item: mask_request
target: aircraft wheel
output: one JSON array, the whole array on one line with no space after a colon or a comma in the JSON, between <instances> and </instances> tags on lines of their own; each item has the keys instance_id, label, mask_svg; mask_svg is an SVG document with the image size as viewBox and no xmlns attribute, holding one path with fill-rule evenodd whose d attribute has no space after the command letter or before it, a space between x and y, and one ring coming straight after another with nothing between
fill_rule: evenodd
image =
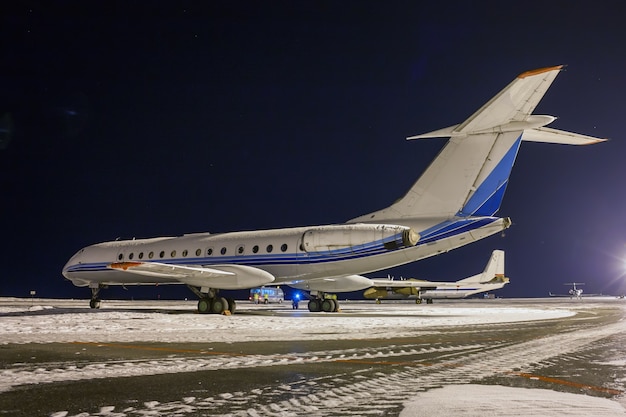
<instances>
[{"instance_id":1,"label":"aircraft wheel","mask_svg":"<svg viewBox=\"0 0 626 417\"><path fill-rule=\"evenodd\" d=\"M376 304L381 304L381 303L380 299L376 299L375 303L376 301Z\"/></svg>"},{"instance_id":2,"label":"aircraft wheel","mask_svg":"<svg viewBox=\"0 0 626 417\"><path fill-rule=\"evenodd\" d=\"M422 299L418 298L417 300L416 298L416 304L421 304L422 303Z\"/></svg>"},{"instance_id":3,"label":"aircraft wheel","mask_svg":"<svg viewBox=\"0 0 626 417\"><path fill-rule=\"evenodd\" d=\"M333 312L336 310L336 306L337 306L335 301L331 299L326 299L322 301L321 306L321 310L325 312Z\"/></svg>"},{"instance_id":4,"label":"aircraft wheel","mask_svg":"<svg viewBox=\"0 0 626 417\"><path fill-rule=\"evenodd\" d=\"M308 308L310 312L317 312L321 311L321 308L319 300L315 299L313 299L308 302Z\"/></svg>"},{"instance_id":5,"label":"aircraft wheel","mask_svg":"<svg viewBox=\"0 0 626 417\"><path fill-rule=\"evenodd\" d=\"M93 309L99 309L100 307L101 300L99 299L94 299L90 300L90 308Z\"/></svg>"},{"instance_id":6,"label":"aircraft wheel","mask_svg":"<svg viewBox=\"0 0 626 417\"><path fill-rule=\"evenodd\" d=\"M200 314L207 314L211 312L211 299L209 298L201 298L198 303L197 309Z\"/></svg>"},{"instance_id":7,"label":"aircraft wheel","mask_svg":"<svg viewBox=\"0 0 626 417\"><path fill-rule=\"evenodd\" d=\"M429 298L428 300L427 298L427 304L433 304L433 299Z\"/></svg>"},{"instance_id":8,"label":"aircraft wheel","mask_svg":"<svg viewBox=\"0 0 626 417\"><path fill-rule=\"evenodd\" d=\"M224 313L225 310L228 309L228 302L225 298L221 297L216 297L213 302L212 305L211 311L215 314L220 314Z\"/></svg>"},{"instance_id":9,"label":"aircraft wheel","mask_svg":"<svg viewBox=\"0 0 626 417\"><path fill-rule=\"evenodd\" d=\"M235 300L231 298L227 298L228 308L231 314L234 314L236 309L236 304Z\"/></svg>"}]
</instances>

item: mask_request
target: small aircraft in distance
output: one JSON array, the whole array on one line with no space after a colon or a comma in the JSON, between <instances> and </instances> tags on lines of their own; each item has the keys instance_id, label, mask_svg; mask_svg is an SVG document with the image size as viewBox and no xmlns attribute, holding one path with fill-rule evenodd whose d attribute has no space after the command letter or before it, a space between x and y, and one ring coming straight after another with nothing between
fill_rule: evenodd
<instances>
[{"instance_id":1,"label":"small aircraft in distance","mask_svg":"<svg viewBox=\"0 0 626 417\"><path fill-rule=\"evenodd\" d=\"M583 294L583 289L576 286L580 286L585 285L585 283L579 282L573 282L569 283L564 283L563 285L573 286L568 292L568 294L553 294L552 292L548 292L550 297L567 297L580 299L584 296L588 297L593 296L602 296L602 294Z\"/></svg>"},{"instance_id":2,"label":"small aircraft in distance","mask_svg":"<svg viewBox=\"0 0 626 417\"><path fill-rule=\"evenodd\" d=\"M381 299L406 299L415 298L418 305L424 300L430 305L434 299L458 299L467 297L474 294L500 289L510 282L504 274L504 264L505 256L503 250L494 250L483 272L479 274L454 282L437 282L415 279L372 279L374 286L364 291L364 298L375 299L378 304Z\"/></svg>"}]
</instances>

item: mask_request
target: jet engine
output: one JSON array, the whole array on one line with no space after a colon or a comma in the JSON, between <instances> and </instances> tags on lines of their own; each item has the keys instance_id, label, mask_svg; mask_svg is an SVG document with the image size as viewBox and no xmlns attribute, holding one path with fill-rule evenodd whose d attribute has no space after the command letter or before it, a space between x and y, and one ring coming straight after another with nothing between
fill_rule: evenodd
<instances>
[{"instance_id":1,"label":"jet engine","mask_svg":"<svg viewBox=\"0 0 626 417\"><path fill-rule=\"evenodd\" d=\"M303 250L309 253L323 252L340 256L347 253L383 251L395 250L415 246L419 240L419 234L409 227L396 225L380 224L348 224L340 225L321 226L307 230L303 235L302 244Z\"/></svg>"}]
</instances>

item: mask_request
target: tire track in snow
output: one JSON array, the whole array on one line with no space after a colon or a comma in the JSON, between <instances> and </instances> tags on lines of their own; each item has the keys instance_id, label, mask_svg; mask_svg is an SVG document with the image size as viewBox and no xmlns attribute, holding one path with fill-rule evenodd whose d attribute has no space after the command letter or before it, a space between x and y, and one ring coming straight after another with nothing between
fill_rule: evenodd
<instances>
[{"instance_id":1,"label":"tire track in snow","mask_svg":"<svg viewBox=\"0 0 626 417\"><path fill-rule=\"evenodd\" d=\"M498 342L494 345L486 346L476 344L417 348L413 345L392 346L387 349L354 349L313 352L292 355L259 355L255 357L236 358L232 365L240 367L266 365L286 365L298 363L317 363L335 361L368 361L372 363L390 362L388 358L414 357L412 364L404 366L398 371L390 367L391 372L377 372L371 375L362 370L354 372L269 386L249 391L227 392L207 398L186 397L178 401L163 403L152 401L116 413L113 407L106 407L91 415L124 416L206 415L217 416L299 416L397 415L403 409L403 403L420 392L450 384L467 384L484 378L509 372L530 372L534 368L549 363L555 358L577 352L598 340L624 331L624 322L597 328L585 328L540 338L521 343ZM233 358L214 358L213 366L223 366L225 360ZM438 363L429 363L426 358L436 354ZM67 416L67 412L59 412L56 417ZM164 361L148 361L153 366ZM89 417L87 413L81 413L80 417ZM292 358L286 361L285 356Z\"/></svg>"},{"instance_id":2,"label":"tire track in snow","mask_svg":"<svg viewBox=\"0 0 626 417\"><path fill-rule=\"evenodd\" d=\"M339 361L370 361L376 358L395 358L436 353L443 355L457 355L464 352L482 349L483 345L474 343L466 345L432 346L411 345L393 346L383 349L367 347L313 352L263 355L229 354L225 353L207 352L212 357L179 357L160 359L152 359L94 362L80 364L55 362L50 364L38 363L33 365L25 364L0 370L0 392L6 391L16 386L35 383L37 384L70 381L152 375L173 373L236 369L266 366L305 364Z\"/></svg>"},{"instance_id":3,"label":"tire track in snow","mask_svg":"<svg viewBox=\"0 0 626 417\"><path fill-rule=\"evenodd\" d=\"M626 323L622 322L598 328L579 329L515 344L503 343L470 353L460 358L421 366L406 366L400 371L388 373L378 372L370 376L359 372L299 381L247 391L228 393L206 398L188 398L184 401L164 403L153 402L145 408L127 409L122 415L126 416L151 415L168 415L175 413L181 415L232 416L300 416L396 415L402 410L404 402L423 391L451 384L468 384L488 377L514 372L530 372L541 363L556 357L576 352L596 341L626 329ZM322 360L338 360L331 357Z\"/></svg>"}]
</instances>

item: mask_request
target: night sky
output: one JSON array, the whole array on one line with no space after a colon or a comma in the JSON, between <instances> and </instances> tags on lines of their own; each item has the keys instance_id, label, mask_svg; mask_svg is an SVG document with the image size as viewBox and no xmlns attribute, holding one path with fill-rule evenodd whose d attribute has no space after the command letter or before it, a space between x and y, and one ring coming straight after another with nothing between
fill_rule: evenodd
<instances>
[{"instance_id":1,"label":"night sky","mask_svg":"<svg viewBox=\"0 0 626 417\"><path fill-rule=\"evenodd\" d=\"M368 276L400 275L435 280L456 280L482 271L493 249L505 249L510 284L497 293L504 297L530 297L568 291L563 282L586 282L585 292L626 293L626 139L623 134L626 84L626 7L618 2L529 1L525 2L313 1L107 2L22 2L4 6L0 18L0 131L0 229L2 238L0 296L26 296L34 289L40 297L89 297L89 290L76 288L60 274L64 263L82 246L118 238L138 238L208 231L219 232L336 223L385 207L405 193L445 143L445 139L406 141L406 137L462 122L521 72L541 67L567 64L534 113L558 116L552 127L607 138L611 141L585 148L523 142L499 215L511 217L514 223L504 237L494 236L443 255ZM193 297L185 288L158 288L104 291L101 297Z\"/></svg>"}]
</instances>

